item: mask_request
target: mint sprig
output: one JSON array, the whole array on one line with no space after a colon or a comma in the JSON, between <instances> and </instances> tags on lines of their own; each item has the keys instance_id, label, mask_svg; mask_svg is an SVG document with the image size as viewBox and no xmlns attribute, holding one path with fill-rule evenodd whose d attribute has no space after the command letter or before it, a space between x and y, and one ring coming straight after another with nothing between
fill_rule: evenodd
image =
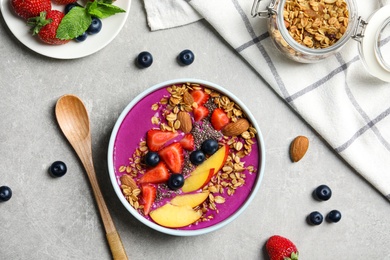
<instances>
[{"instance_id":1,"label":"mint sprig","mask_svg":"<svg viewBox=\"0 0 390 260\"><path fill-rule=\"evenodd\" d=\"M62 40L68 40L73 39L83 34L88 28L92 21L93 16L103 19L111 16L117 13L122 13L126 11L118 7L111 4L106 0L96 0L92 2L87 2L85 7L78 6L74 7L64 16L57 29L56 37Z\"/></svg>"}]
</instances>

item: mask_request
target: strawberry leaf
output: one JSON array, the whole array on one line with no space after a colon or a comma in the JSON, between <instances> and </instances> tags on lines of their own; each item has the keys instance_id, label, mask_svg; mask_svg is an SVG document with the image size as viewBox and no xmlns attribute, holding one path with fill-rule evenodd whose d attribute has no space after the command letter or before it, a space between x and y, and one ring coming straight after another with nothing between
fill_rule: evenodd
<instances>
[{"instance_id":1,"label":"strawberry leaf","mask_svg":"<svg viewBox=\"0 0 390 260\"><path fill-rule=\"evenodd\" d=\"M85 32L88 28L91 23L92 19L90 14L88 14L85 8L76 6L69 11L64 17L59 25L56 33L56 37L62 40L68 40L73 39L79 36Z\"/></svg>"}]
</instances>

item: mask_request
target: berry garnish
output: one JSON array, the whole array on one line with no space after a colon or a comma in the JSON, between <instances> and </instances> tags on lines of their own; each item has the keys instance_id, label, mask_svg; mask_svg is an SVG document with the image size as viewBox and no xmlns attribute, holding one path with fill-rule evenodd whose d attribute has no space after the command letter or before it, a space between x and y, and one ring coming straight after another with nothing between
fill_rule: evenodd
<instances>
[{"instance_id":1,"label":"berry garnish","mask_svg":"<svg viewBox=\"0 0 390 260\"><path fill-rule=\"evenodd\" d=\"M166 164L169 169L174 173L179 173L182 171L184 164L184 153L183 148L180 143L176 142L177 143L173 143L159 151L159 154L161 158Z\"/></svg>"},{"instance_id":2,"label":"berry garnish","mask_svg":"<svg viewBox=\"0 0 390 260\"><path fill-rule=\"evenodd\" d=\"M142 68L146 68L151 66L153 62L153 58L152 54L146 51L140 52L137 58L137 65Z\"/></svg>"},{"instance_id":3,"label":"berry garnish","mask_svg":"<svg viewBox=\"0 0 390 260\"><path fill-rule=\"evenodd\" d=\"M99 18L95 17L92 17L92 19L91 23L86 32L91 35L96 34L100 32L102 28L102 22Z\"/></svg>"},{"instance_id":4,"label":"berry garnish","mask_svg":"<svg viewBox=\"0 0 390 260\"><path fill-rule=\"evenodd\" d=\"M160 158L157 152L150 151L145 155L144 160L144 161L147 166L153 167L157 165L160 161Z\"/></svg>"},{"instance_id":5,"label":"berry garnish","mask_svg":"<svg viewBox=\"0 0 390 260\"><path fill-rule=\"evenodd\" d=\"M201 149L205 154L210 155L214 154L218 149L219 148L218 143L216 140L212 139L206 139L201 145Z\"/></svg>"},{"instance_id":6,"label":"berry garnish","mask_svg":"<svg viewBox=\"0 0 390 260\"><path fill-rule=\"evenodd\" d=\"M201 121L203 119L208 116L209 112L209 110L204 106L198 106L198 107L193 109L194 119L197 122Z\"/></svg>"},{"instance_id":7,"label":"berry garnish","mask_svg":"<svg viewBox=\"0 0 390 260\"><path fill-rule=\"evenodd\" d=\"M149 150L153 151L157 151L161 149L166 143L176 137L178 134L177 132L165 131L154 129L152 129L147 132L146 142L149 149Z\"/></svg>"},{"instance_id":8,"label":"berry garnish","mask_svg":"<svg viewBox=\"0 0 390 260\"><path fill-rule=\"evenodd\" d=\"M76 6L80 6L76 3L70 3L66 5L64 11L65 14L67 14L70 10Z\"/></svg>"},{"instance_id":9,"label":"berry garnish","mask_svg":"<svg viewBox=\"0 0 390 260\"><path fill-rule=\"evenodd\" d=\"M28 19L30 18L39 16L41 12L48 12L50 11L52 7L51 2L50 0L11 0L11 4L15 13L19 16L27 20Z\"/></svg>"},{"instance_id":10,"label":"berry garnish","mask_svg":"<svg viewBox=\"0 0 390 260\"><path fill-rule=\"evenodd\" d=\"M168 183L167 183L169 188L172 190L176 190L180 188L184 185L184 176L181 174L171 174L171 176L169 178Z\"/></svg>"},{"instance_id":11,"label":"berry garnish","mask_svg":"<svg viewBox=\"0 0 390 260\"><path fill-rule=\"evenodd\" d=\"M317 200L326 201L330 199L332 194L332 192L330 188L326 185L321 185L317 187L314 192L314 196Z\"/></svg>"},{"instance_id":12,"label":"berry garnish","mask_svg":"<svg viewBox=\"0 0 390 260\"><path fill-rule=\"evenodd\" d=\"M340 220L342 216L340 212L341 211L335 210L333 210L329 212L327 216L327 220L330 222L336 223Z\"/></svg>"},{"instance_id":13,"label":"berry garnish","mask_svg":"<svg viewBox=\"0 0 390 260\"><path fill-rule=\"evenodd\" d=\"M215 130L219 131L220 130L226 125L230 122L230 120L224 110L220 108L216 108L213 112L211 116L211 123Z\"/></svg>"},{"instance_id":14,"label":"berry garnish","mask_svg":"<svg viewBox=\"0 0 390 260\"><path fill-rule=\"evenodd\" d=\"M140 178L139 183L143 184L146 183L162 183L168 181L169 177L169 174L167 166L162 162L160 162L156 167L152 168L145 172L145 174Z\"/></svg>"},{"instance_id":15,"label":"berry garnish","mask_svg":"<svg viewBox=\"0 0 390 260\"><path fill-rule=\"evenodd\" d=\"M204 105L208 100L209 99L209 95L202 90L194 90L190 93L196 103L200 106Z\"/></svg>"},{"instance_id":16,"label":"berry garnish","mask_svg":"<svg viewBox=\"0 0 390 260\"><path fill-rule=\"evenodd\" d=\"M144 207L143 210L145 215L148 215L153 204L155 200L157 194L157 190L155 186L151 184L144 184L141 186L142 198Z\"/></svg>"},{"instance_id":17,"label":"berry garnish","mask_svg":"<svg viewBox=\"0 0 390 260\"><path fill-rule=\"evenodd\" d=\"M66 174L67 170L67 167L65 163L61 161L57 161L53 162L49 169L49 173L53 176L56 177L60 177Z\"/></svg>"},{"instance_id":18,"label":"berry garnish","mask_svg":"<svg viewBox=\"0 0 390 260\"><path fill-rule=\"evenodd\" d=\"M205 154L200 150L195 150L197 151L193 151L190 155L190 160L194 165L198 165L204 162L205 158Z\"/></svg>"},{"instance_id":19,"label":"berry garnish","mask_svg":"<svg viewBox=\"0 0 390 260\"><path fill-rule=\"evenodd\" d=\"M195 58L194 53L190 50L186 49L181 52L180 53L178 56L178 60L180 64L185 65L189 65L193 63Z\"/></svg>"},{"instance_id":20,"label":"berry garnish","mask_svg":"<svg viewBox=\"0 0 390 260\"><path fill-rule=\"evenodd\" d=\"M309 213L308 219L309 223L315 225L320 225L323 221L323 216L320 212L316 211Z\"/></svg>"},{"instance_id":21,"label":"berry garnish","mask_svg":"<svg viewBox=\"0 0 390 260\"><path fill-rule=\"evenodd\" d=\"M189 133L185 135L179 142L185 150L190 151L194 150L195 146L193 134Z\"/></svg>"},{"instance_id":22,"label":"berry garnish","mask_svg":"<svg viewBox=\"0 0 390 260\"><path fill-rule=\"evenodd\" d=\"M285 259L294 260L298 260L298 257L299 253L296 247L293 242L286 238L281 236L275 235L269 238L266 244L266 249L270 260L281 260Z\"/></svg>"},{"instance_id":23,"label":"berry garnish","mask_svg":"<svg viewBox=\"0 0 390 260\"><path fill-rule=\"evenodd\" d=\"M85 31L84 33L77 37L75 39L76 42L81 42L85 41L88 35Z\"/></svg>"},{"instance_id":24,"label":"berry garnish","mask_svg":"<svg viewBox=\"0 0 390 260\"><path fill-rule=\"evenodd\" d=\"M7 186L1 186L0 189L0 201L3 201L4 202L9 200L12 196L12 190Z\"/></svg>"}]
</instances>

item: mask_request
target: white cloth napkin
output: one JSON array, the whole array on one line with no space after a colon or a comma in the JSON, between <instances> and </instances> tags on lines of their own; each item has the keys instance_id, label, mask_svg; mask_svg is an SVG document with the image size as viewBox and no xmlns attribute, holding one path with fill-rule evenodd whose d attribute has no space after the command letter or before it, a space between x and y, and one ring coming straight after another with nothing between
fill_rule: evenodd
<instances>
[{"instance_id":1,"label":"white cloth napkin","mask_svg":"<svg viewBox=\"0 0 390 260\"><path fill-rule=\"evenodd\" d=\"M292 61L282 56L273 45L267 31L267 19L252 18L250 14L253 0L144 0L149 24L152 30L168 28L195 21L202 17L206 19L227 42L268 82L270 86L320 134L338 154L389 200L390 200L390 83L386 83L372 77L365 69L359 57L357 42L352 40L337 54L319 63L313 64L303 64ZM367 19L371 13L385 4L389 4L390 0L357 0L358 12L363 19ZM265 8L268 4L269 0L261 3ZM178 21L179 13L183 19ZM173 17L166 13L175 13Z\"/></svg>"}]
</instances>

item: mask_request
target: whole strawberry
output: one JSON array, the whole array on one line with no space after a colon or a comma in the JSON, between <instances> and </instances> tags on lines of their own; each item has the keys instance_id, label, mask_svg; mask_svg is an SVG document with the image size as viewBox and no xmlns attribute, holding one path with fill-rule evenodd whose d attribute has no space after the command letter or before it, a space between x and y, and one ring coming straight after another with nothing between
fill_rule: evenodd
<instances>
[{"instance_id":1,"label":"whole strawberry","mask_svg":"<svg viewBox=\"0 0 390 260\"><path fill-rule=\"evenodd\" d=\"M293 242L288 239L281 236L275 235L269 238L266 244L266 249L269 256L271 260L298 260L298 251L296 247Z\"/></svg>"},{"instance_id":2,"label":"whole strawberry","mask_svg":"<svg viewBox=\"0 0 390 260\"><path fill-rule=\"evenodd\" d=\"M60 5L66 5L71 3L75 3L78 1L76 0L53 0L53 3Z\"/></svg>"},{"instance_id":3,"label":"whole strawberry","mask_svg":"<svg viewBox=\"0 0 390 260\"><path fill-rule=\"evenodd\" d=\"M56 37L56 32L59 25L61 21L65 14L60 11L56 10L52 10L48 12L43 12L37 17L31 18L27 21L29 25L33 26L33 35L37 34L40 39L44 42L51 45L59 45L64 44L69 42L71 40L62 40Z\"/></svg>"},{"instance_id":4,"label":"whole strawberry","mask_svg":"<svg viewBox=\"0 0 390 260\"><path fill-rule=\"evenodd\" d=\"M27 20L27 19L38 16L41 12L45 11L47 12L51 10L51 1L49 0L11 0L11 5L16 14L21 17Z\"/></svg>"}]
</instances>

